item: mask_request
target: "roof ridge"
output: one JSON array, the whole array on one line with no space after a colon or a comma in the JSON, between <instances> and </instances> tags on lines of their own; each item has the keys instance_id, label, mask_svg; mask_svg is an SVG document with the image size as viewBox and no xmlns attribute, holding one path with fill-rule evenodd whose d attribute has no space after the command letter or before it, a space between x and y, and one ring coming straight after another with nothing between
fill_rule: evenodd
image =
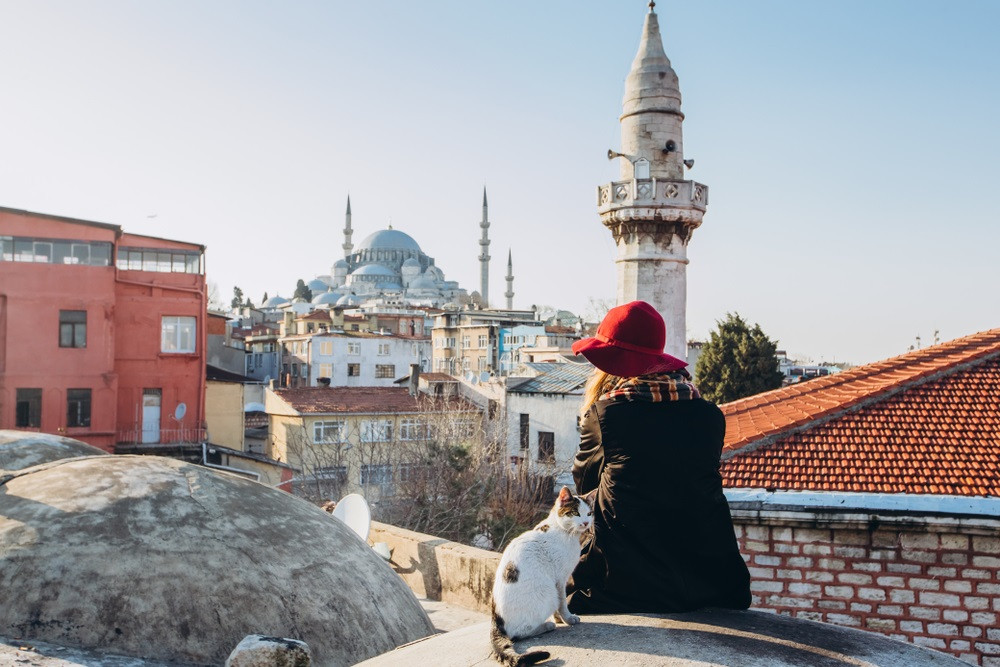
<instances>
[{"instance_id":1,"label":"roof ridge","mask_svg":"<svg viewBox=\"0 0 1000 667\"><path fill-rule=\"evenodd\" d=\"M778 403L793 397L801 397L879 376L913 366L913 362L935 350L950 355L963 354L962 358L938 367L956 366L965 361L988 355L992 347L1000 348L1000 328L996 328L890 358L856 367L842 372L743 398L720 406L728 416L734 416L765 405ZM886 392L907 381L902 379L881 389ZM914 373L907 379L916 378L927 373Z\"/></svg>"}]
</instances>

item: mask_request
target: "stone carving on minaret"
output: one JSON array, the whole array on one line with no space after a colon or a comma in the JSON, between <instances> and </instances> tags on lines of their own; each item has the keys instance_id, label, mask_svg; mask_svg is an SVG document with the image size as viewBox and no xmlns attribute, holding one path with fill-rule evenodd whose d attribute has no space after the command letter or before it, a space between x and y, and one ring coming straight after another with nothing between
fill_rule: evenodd
<instances>
[{"instance_id":1,"label":"stone carving on minaret","mask_svg":"<svg viewBox=\"0 0 1000 667\"><path fill-rule=\"evenodd\" d=\"M345 240L342 246L344 253L345 259L350 257L353 251L351 217L351 209L350 198L348 194L346 213L346 223L343 231Z\"/></svg>"},{"instance_id":2,"label":"stone carving on minaret","mask_svg":"<svg viewBox=\"0 0 1000 667\"><path fill-rule=\"evenodd\" d=\"M484 186L482 209L482 218L480 225L482 232L482 236L479 242L481 249L479 257L481 272L481 287L480 291L482 308L488 307L489 303L489 296L488 292L489 282L489 262L491 258L489 254L489 249L490 241L488 237L488 231L490 224L488 220L488 207L486 189Z\"/></svg>"},{"instance_id":3,"label":"stone carving on minaret","mask_svg":"<svg viewBox=\"0 0 1000 667\"><path fill-rule=\"evenodd\" d=\"M506 277L507 289L504 295L506 299L506 310L513 310L513 296L514 298L513 283L514 277L512 271L512 256L509 248L508 258L507 273Z\"/></svg>"},{"instance_id":4,"label":"stone carving on minaret","mask_svg":"<svg viewBox=\"0 0 1000 667\"><path fill-rule=\"evenodd\" d=\"M620 180L599 186L597 192L598 211L602 222L611 232L617 248L617 300L619 304L641 299L652 304L664 318L667 329L666 352L683 359L686 355L686 249L694 230L700 225L708 203L708 189L705 185L684 179L684 169L693 166L693 161L683 159L683 148L681 100L678 79L664 50L653 2L646 17L638 51L626 80L621 124L621 146L619 151L608 150L608 159L619 159Z\"/></svg>"}]
</instances>

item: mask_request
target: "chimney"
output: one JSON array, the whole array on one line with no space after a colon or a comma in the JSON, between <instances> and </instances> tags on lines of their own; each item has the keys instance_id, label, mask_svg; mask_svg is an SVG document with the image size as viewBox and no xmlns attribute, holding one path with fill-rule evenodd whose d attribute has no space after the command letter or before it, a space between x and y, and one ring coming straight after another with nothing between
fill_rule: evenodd
<instances>
[{"instance_id":1,"label":"chimney","mask_svg":"<svg viewBox=\"0 0 1000 667\"><path fill-rule=\"evenodd\" d=\"M408 385L409 393L412 396L416 397L418 393L420 370L420 364L410 364L410 373Z\"/></svg>"}]
</instances>

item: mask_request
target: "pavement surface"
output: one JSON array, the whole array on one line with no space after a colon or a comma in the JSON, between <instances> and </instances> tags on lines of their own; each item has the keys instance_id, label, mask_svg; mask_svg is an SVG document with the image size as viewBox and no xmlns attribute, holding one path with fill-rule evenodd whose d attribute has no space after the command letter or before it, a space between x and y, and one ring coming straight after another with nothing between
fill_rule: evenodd
<instances>
[{"instance_id":1,"label":"pavement surface","mask_svg":"<svg viewBox=\"0 0 1000 667\"><path fill-rule=\"evenodd\" d=\"M543 650L550 652L552 658L539 664L553 666L612 666L705 667L714 666L750 667L956 667L966 664L951 656L894 640L872 633L758 612L713 611L659 616L645 615L585 616L578 626L559 626L554 632L515 643L516 651ZM490 667L498 664L490 655L488 623L479 624L421 640L360 663L359 667L385 667L403 665L434 665L438 667Z\"/></svg>"}]
</instances>

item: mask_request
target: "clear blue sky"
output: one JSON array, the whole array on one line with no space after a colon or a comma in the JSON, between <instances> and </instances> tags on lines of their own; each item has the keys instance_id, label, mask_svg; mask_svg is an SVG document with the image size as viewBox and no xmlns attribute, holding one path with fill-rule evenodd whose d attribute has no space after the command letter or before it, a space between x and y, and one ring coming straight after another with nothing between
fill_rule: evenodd
<instances>
[{"instance_id":1,"label":"clear blue sky","mask_svg":"<svg viewBox=\"0 0 1000 667\"><path fill-rule=\"evenodd\" d=\"M618 174L604 153L619 146L619 115L625 76L636 50L646 6L642 1L366 2L186 1L167 2L0 0L0 205L121 224L129 231L206 244L209 276L227 301L235 283L256 301L264 293L290 295L296 280L324 274L340 255L345 198L351 194L356 241L390 223L413 236L444 272L470 290L478 289L478 223L483 185L489 190L492 240L491 293L499 301L508 247L514 254L516 307L543 304L585 312L589 299L614 297L613 243L596 215L596 186ZM685 156L697 160L689 176L711 187L711 208L689 246L688 336L702 339L728 310L759 323L784 349L820 360L870 362L903 352L919 334L927 345L937 328L943 341L1000 325L998 208L1000 139L1000 1L854 0L835 2L710 0L657 4L667 52L680 78L685 115Z\"/></svg>"}]
</instances>

